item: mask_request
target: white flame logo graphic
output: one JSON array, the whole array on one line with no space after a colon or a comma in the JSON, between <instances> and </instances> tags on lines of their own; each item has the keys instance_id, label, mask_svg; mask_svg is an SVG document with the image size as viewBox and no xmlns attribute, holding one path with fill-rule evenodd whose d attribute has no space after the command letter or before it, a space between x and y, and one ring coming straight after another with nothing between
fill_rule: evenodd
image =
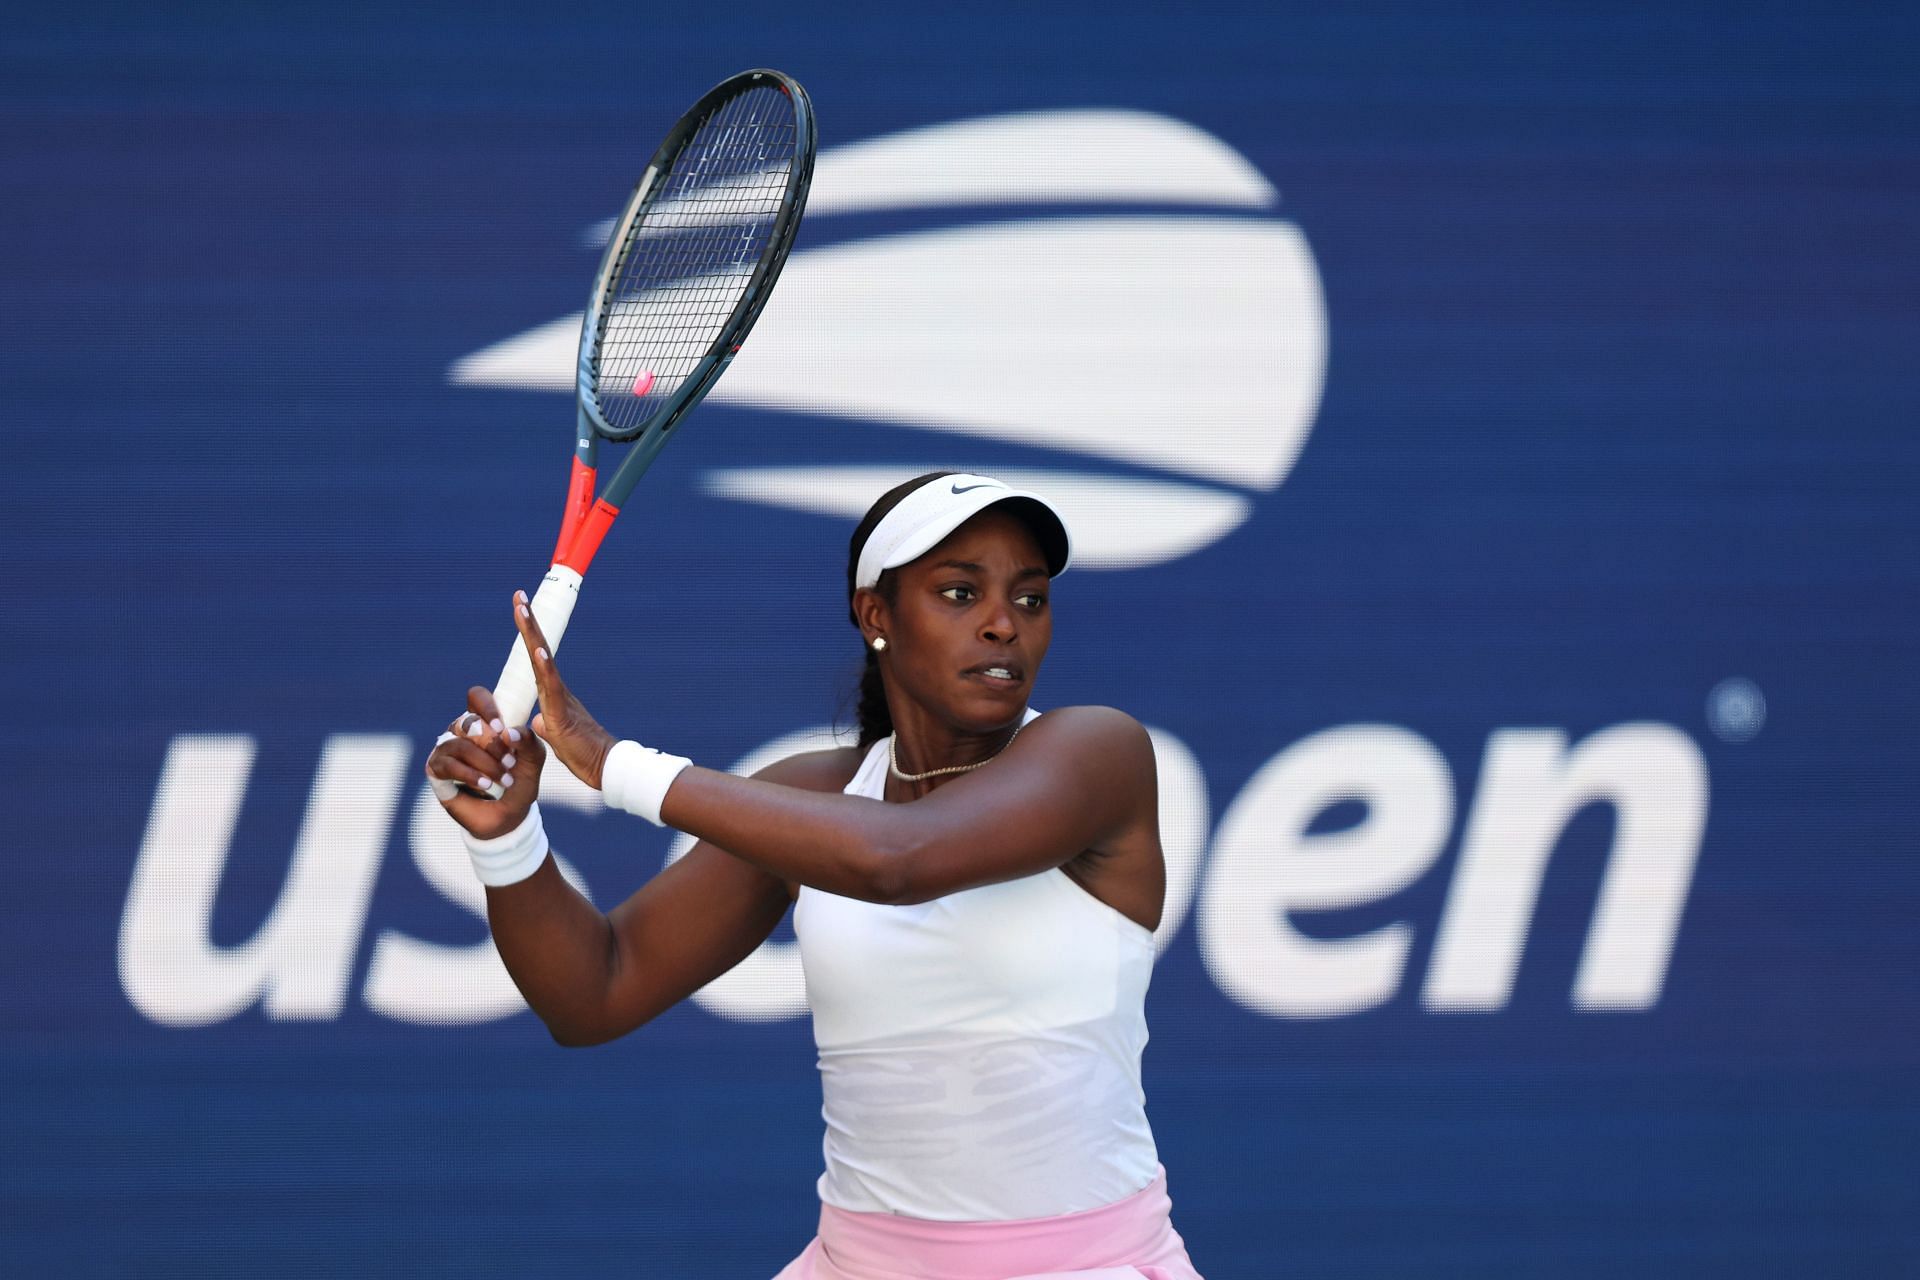
<instances>
[{"instance_id":1,"label":"white flame logo graphic","mask_svg":"<svg viewBox=\"0 0 1920 1280\"><path fill-rule=\"evenodd\" d=\"M939 125L823 151L817 166L807 217L953 206L1071 204L1193 206L1194 212L1023 219L883 236L794 253L745 349L711 394L713 401L839 417L1061 452L1084 464L1057 469L991 466L969 451L966 465L1049 494L1074 526L1077 565L1093 568L1141 567L1190 554L1222 538L1246 519L1254 496L1278 488L1299 454L1318 410L1326 363L1326 318L1317 269L1299 229L1268 214L1279 195L1242 155L1186 122L1137 111L1087 110L1013 114ZM954 461L951 450L930 450L924 465L719 468L702 473L703 490L726 499L852 519L899 479ZM571 391L580 320L576 313L486 348L453 364L453 383ZM604 223L588 233L604 243Z\"/></svg>"}]
</instances>

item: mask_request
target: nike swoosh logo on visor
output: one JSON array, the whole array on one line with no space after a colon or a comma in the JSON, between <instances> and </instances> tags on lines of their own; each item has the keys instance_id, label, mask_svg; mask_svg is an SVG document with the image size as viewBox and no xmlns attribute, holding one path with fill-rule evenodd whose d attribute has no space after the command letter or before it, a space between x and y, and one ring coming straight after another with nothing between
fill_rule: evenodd
<instances>
[{"instance_id":1,"label":"nike swoosh logo on visor","mask_svg":"<svg viewBox=\"0 0 1920 1280\"><path fill-rule=\"evenodd\" d=\"M984 483L980 483L962 487L957 485L951 486L951 492L955 494L959 494L983 487L1001 487L1001 486Z\"/></svg>"}]
</instances>

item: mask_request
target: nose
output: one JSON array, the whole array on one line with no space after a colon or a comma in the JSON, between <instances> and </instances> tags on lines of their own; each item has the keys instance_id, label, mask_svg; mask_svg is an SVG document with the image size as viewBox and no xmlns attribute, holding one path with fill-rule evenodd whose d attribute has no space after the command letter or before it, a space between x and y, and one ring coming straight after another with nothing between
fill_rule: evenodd
<instances>
[{"instance_id":1,"label":"nose","mask_svg":"<svg viewBox=\"0 0 1920 1280\"><path fill-rule=\"evenodd\" d=\"M1010 644L1016 639L1017 629L1012 609L1003 601L997 609L990 609L982 620L979 634L982 640L994 644Z\"/></svg>"}]
</instances>

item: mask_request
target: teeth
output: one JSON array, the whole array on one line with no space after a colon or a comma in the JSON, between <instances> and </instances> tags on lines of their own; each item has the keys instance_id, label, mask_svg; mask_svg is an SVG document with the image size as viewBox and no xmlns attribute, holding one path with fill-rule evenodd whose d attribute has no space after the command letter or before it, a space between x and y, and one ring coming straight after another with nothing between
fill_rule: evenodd
<instances>
[{"instance_id":1,"label":"teeth","mask_svg":"<svg viewBox=\"0 0 1920 1280\"><path fill-rule=\"evenodd\" d=\"M985 674L996 677L1006 679L1012 679L1012 674L1008 669L996 667L986 669Z\"/></svg>"}]
</instances>

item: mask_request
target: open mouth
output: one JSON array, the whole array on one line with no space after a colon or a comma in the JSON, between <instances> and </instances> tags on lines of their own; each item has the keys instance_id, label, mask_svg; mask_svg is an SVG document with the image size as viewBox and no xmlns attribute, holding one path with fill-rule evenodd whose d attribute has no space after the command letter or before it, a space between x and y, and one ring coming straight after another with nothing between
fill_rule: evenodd
<instances>
[{"instance_id":1,"label":"open mouth","mask_svg":"<svg viewBox=\"0 0 1920 1280\"><path fill-rule=\"evenodd\" d=\"M996 687L1011 688L1021 683L1022 673L1018 667L1004 664L994 664L972 669L964 673L968 677Z\"/></svg>"}]
</instances>

